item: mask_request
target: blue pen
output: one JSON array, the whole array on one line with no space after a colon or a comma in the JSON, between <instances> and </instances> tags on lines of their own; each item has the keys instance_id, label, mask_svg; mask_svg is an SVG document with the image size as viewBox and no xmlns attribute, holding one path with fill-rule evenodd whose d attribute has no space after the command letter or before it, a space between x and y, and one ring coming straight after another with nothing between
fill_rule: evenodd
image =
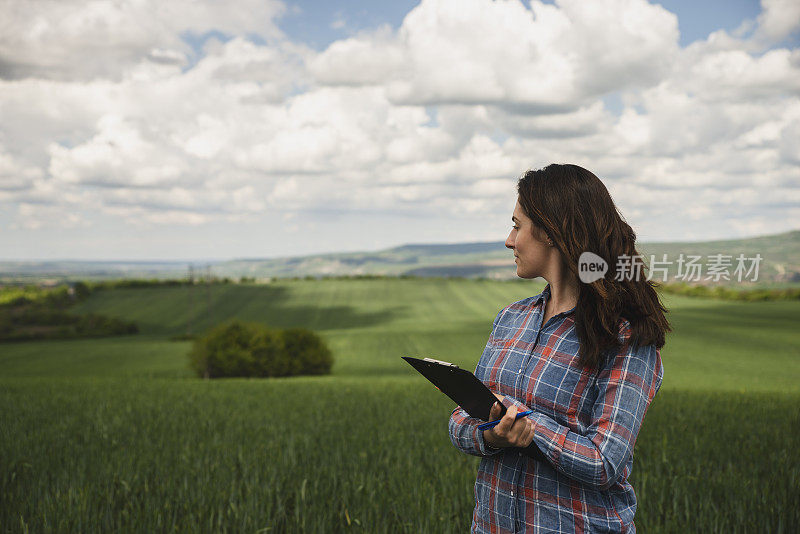
<instances>
[{"instance_id":1,"label":"blue pen","mask_svg":"<svg viewBox=\"0 0 800 534\"><path fill-rule=\"evenodd\" d=\"M502 420L500 419L480 424L478 427L481 431L489 428L493 428L495 426ZM533 410L529 410L527 411L521 412L516 415L515 419L518 419L527 415L533 413Z\"/></svg>"}]
</instances>

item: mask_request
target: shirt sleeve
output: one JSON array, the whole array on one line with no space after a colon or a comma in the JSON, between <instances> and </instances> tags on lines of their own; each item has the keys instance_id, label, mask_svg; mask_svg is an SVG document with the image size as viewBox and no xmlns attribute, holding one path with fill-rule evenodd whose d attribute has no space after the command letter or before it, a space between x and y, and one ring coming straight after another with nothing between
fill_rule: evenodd
<instances>
[{"instance_id":1,"label":"shirt sleeve","mask_svg":"<svg viewBox=\"0 0 800 534\"><path fill-rule=\"evenodd\" d=\"M495 455L503 450L500 448L496 449L489 446L485 441L483 437L483 431L476 426L486 421L471 417L461 407L457 407L451 414L449 421L449 433L451 441L456 448L468 454L476 456L488 456ZM505 310L501 310L493 320L492 335L504 311ZM508 408L513 404L513 400L508 398L502 402ZM489 345L487 342L487 347L481 357L482 359L486 356Z\"/></svg>"},{"instance_id":2,"label":"shirt sleeve","mask_svg":"<svg viewBox=\"0 0 800 534\"><path fill-rule=\"evenodd\" d=\"M557 470L570 477L599 488L608 489L617 481L633 452L636 439L647 409L660 387L663 377L660 350L653 345L639 347L626 346L613 357L609 357L599 372L594 386L597 390L597 398L592 410L592 422L585 435L579 434L560 424L549 416L536 412L528 416L535 424L534 441L549 459ZM627 343L630 333L629 329L623 343ZM522 404L515 400L519 408Z\"/></svg>"},{"instance_id":3,"label":"shirt sleeve","mask_svg":"<svg viewBox=\"0 0 800 534\"><path fill-rule=\"evenodd\" d=\"M457 407L451 414L449 422L449 432L451 441L456 448L468 454L476 456L492 456L502 451L502 448L495 449L489 446L485 441L483 437L483 431L476 427L485 421L475 418L470 417L461 407ZM502 402L509 409L515 402L507 396Z\"/></svg>"}]
</instances>

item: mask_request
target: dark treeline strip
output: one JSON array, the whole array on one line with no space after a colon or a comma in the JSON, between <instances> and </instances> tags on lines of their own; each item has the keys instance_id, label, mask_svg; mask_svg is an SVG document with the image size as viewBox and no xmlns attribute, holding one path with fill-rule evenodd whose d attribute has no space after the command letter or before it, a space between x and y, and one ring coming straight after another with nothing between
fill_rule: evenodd
<instances>
[{"instance_id":1,"label":"dark treeline strip","mask_svg":"<svg viewBox=\"0 0 800 534\"><path fill-rule=\"evenodd\" d=\"M723 300L758 301L800 300L800 288L764 289L746 289L738 290L727 287L717 286L692 285L684 283L671 283L658 286L664 292L695 297L700 297L715 298Z\"/></svg>"},{"instance_id":2,"label":"dark treeline strip","mask_svg":"<svg viewBox=\"0 0 800 534\"><path fill-rule=\"evenodd\" d=\"M236 280L226 277L208 277L197 276L193 279L186 278L174 279L122 279L93 282L79 282L66 283L50 288L34 284L0 286L0 296L4 292L11 292L25 296L16 297L37 301L44 299L51 303L75 302L75 297L69 295L75 292L80 300L96 290L174 287L209 284L243 284L262 283L257 278L244 276ZM656 288L662 292L686 296L745 301L767 301L800 300L800 287L735 289L727 286L692 284L681 282L657 283ZM365 274L351 275L313 275L271 278L266 280L295 281L336 280L372 280L399 279L416 280L450 278L464 278L456 276L419 276L407 274L395 275ZM514 283L524 283L529 281L516 278L499 280L482 277L469 277L468 280Z\"/></svg>"},{"instance_id":3,"label":"dark treeline strip","mask_svg":"<svg viewBox=\"0 0 800 534\"><path fill-rule=\"evenodd\" d=\"M137 324L116 318L94 313L80 315L68 312L68 308L74 304L88 298L91 293L90 287L81 281L69 286L64 285L41 290L10 289L21 293L0 305L0 341L28 341L48 339L67 339L137 334L139 330Z\"/></svg>"}]
</instances>

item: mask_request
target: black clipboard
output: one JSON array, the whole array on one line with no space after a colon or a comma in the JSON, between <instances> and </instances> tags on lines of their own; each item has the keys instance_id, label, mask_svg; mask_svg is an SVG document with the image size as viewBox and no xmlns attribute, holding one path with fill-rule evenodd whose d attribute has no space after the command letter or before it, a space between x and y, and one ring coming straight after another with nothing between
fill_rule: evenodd
<instances>
[{"instance_id":1,"label":"black clipboard","mask_svg":"<svg viewBox=\"0 0 800 534\"><path fill-rule=\"evenodd\" d=\"M487 386L476 377L472 372L462 369L451 363L429 358L402 357L419 372L472 417L488 421L492 405L498 400ZM528 447L518 449L527 456L542 461L547 461L544 455L533 440ZM501 417L507 412L506 408L501 402Z\"/></svg>"},{"instance_id":2,"label":"black clipboard","mask_svg":"<svg viewBox=\"0 0 800 534\"><path fill-rule=\"evenodd\" d=\"M412 357L401 357L405 360L437 387L441 391L468 413L471 417L489 421L491 406L498 400L493 393L472 373L453 364L429 358L420 359ZM505 415L506 407L501 404L501 416Z\"/></svg>"}]
</instances>

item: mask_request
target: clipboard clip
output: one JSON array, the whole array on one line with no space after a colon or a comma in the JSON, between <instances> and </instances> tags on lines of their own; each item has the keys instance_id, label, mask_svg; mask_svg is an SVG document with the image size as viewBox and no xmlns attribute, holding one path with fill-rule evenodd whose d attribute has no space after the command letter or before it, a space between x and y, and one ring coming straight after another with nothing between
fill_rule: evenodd
<instances>
[{"instance_id":1,"label":"clipboard clip","mask_svg":"<svg viewBox=\"0 0 800 534\"><path fill-rule=\"evenodd\" d=\"M458 366L454 364L447 362L430 358L423 358L424 361L426 361L439 364L456 368L458 368Z\"/></svg>"}]
</instances>

